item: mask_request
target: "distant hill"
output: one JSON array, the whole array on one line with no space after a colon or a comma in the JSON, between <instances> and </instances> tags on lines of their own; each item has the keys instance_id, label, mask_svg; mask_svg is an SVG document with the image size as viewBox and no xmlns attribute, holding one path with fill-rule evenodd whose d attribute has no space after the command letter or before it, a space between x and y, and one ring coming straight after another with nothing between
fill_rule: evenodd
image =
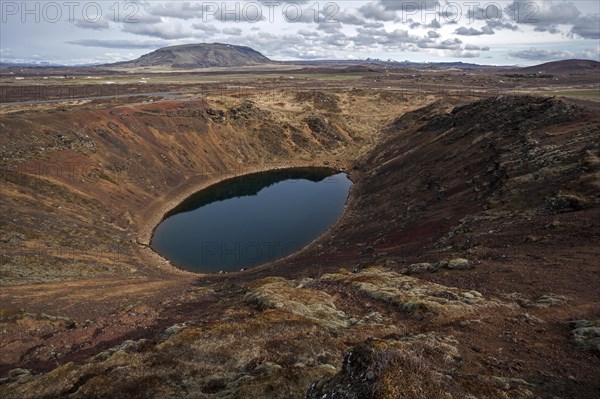
<instances>
[{"instance_id":1,"label":"distant hill","mask_svg":"<svg viewBox=\"0 0 600 399\"><path fill-rule=\"evenodd\" d=\"M534 73L581 73L593 71L600 71L600 62L589 60L574 59L570 60L565 60L550 62L538 65L518 69L519 72Z\"/></svg>"},{"instance_id":2,"label":"distant hill","mask_svg":"<svg viewBox=\"0 0 600 399\"><path fill-rule=\"evenodd\" d=\"M209 44L201 43L199 44L190 44L167 47L158 49L135 60L116 63L107 65L107 66L130 67L161 67L177 69L190 69L216 67L233 67L263 64L271 62L270 60L259 52L248 47L217 43Z\"/></svg>"},{"instance_id":3,"label":"distant hill","mask_svg":"<svg viewBox=\"0 0 600 399\"><path fill-rule=\"evenodd\" d=\"M306 66L307 67L347 67L347 72L361 72L372 67L403 67L424 68L487 69L495 67L459 62L429 63L386 61L374 59L360 60L307 60L285 61L273 61L257 51L249 47L218 43L209 44L199 43L173 46L161 48L131 61L127 61L103 65L103 67L136 68L152 67L174 69L195 69L215 67L239 67L266 64Z\"/></svg>"}]
</instances>

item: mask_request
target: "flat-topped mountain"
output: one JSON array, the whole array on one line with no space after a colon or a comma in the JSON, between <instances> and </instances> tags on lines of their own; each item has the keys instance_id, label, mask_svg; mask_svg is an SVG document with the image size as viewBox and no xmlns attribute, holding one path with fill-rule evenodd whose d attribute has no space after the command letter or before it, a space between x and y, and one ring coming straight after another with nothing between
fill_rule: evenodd
<instances>
[{"instance_id":1,"label":"flat-topped mountain","mask_svg":"<svg viewBox=\"0 0 600 399\"><path fill-rule=\"evenodd\" d=\"M270 59L266 57L259 52L249 47L217 43L210 44L200 43L198 44L189 44L165 47L144 55L135 60L110 64L110 66L129 67L163 67L177 69L188 69L218 67L233 67L244 66L268 63Z\"/></svg>"}]
</instances>

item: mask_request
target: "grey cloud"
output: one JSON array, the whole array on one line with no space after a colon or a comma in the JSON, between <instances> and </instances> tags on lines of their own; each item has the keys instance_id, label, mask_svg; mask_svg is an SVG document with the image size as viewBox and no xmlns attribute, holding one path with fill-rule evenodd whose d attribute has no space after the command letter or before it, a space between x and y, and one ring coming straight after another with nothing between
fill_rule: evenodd
<instances>
[{"instance_id":1,"label":"grey cloud","mask_svg":"<svg viewBox=\"0 0 600 399\"><path fill-rule=\"evenodd\" d=\"M205 22L209 20L217 20L223 22L258 22L266 19L267 10L262 7L259 2L246 2L240 1L236 2L224 1L188 2L173 1L162 3L154 2L149 0L142 3L145 11L149 15L159 19L165 17L184 20L201 19ZM306 1L278 1L278 3L296 3L301 4Z\"/></svg>"},{"instance_id":2,"label":"grey cloud","mask_svg":"<svg viewBox=\"0 0 600 399\"><path fill-rule=\"evenodd\" d=\"M469 7L467 13L467 17L469 21L475 20L496 21L502 20L505 13L498 5L500 5L496 3L485 4L485 8L482 8L476 5Z\"/></svg>"},{"instance_id":3,"label":"grey cloud","mask_svg":"<svg viewBox=\"0 0 600 399\"><path fill-rule=\"evenodd\" d=\"M508 54L513 58L535 61L546 61L573 58L574 54L570 51L550 50L546 50L531 48L528 49L511 52Z\"/></svg>"},{"instance_id":4,"label":"grey cloud","mask_svg":"<svg viewBox=\"0 0 600 399\"><path fill-rule=\"evenodd\" d=\"M233 22L238 23L242 22L249 23L254 23L266 20L265 13L260 11L252 12L245 13L241 11L239 12L234 12L233 9L229 12L223 9L222 9L214 14L211 14L212 18L221 22Z\"/></svg>"},{"instance_id":5,"label":"grey cloud","mask_svg":"<svg viewBox=\"0 0 600 399\"><path fill-rule=\"evenodd\" d=\"M594 15L588 15L581 17L576 20L574 25L571 30L571 33L587 39L600 39L600 14Z\"/></svg>"},{"instance_id":6,"label":"grey cloud","mask_svg":"<svg viewBox=\"0 0 600 399\"><path fill-rule=\"evenodd\" d=\"M535 31L544 32L549 32L555 34L562 33L558 25L573 25L580 17L581 13L573 3L565 1L514 0L503 9L500 9L498 3L493 3L488 4L483 8L478 6L470 7L467 15L468 21L479 20L484 20L490 29L507 29L515 31L519 29L517 24L521 24L533 26Z\"/></svg>"},{"instance_id":7,"label":"grey cloud","mask_svg":"<svg viewBox=\"0 0 600 399\"><path fill-rule=\"evenodd\" d=\"M491 21L487 21L487 26L488 26L492 29L500 30L505 29L515 31L519 30L519 26L506 22L497 21L493 21L489 20Z\"/></svg>"},{"instance_id":8,"label":"grey cloud","mask_svg":"<svg viewBox=\"0 0 600 399\"><path fill-rule=\"evenodd\" d=\"M75 21L74 23L76 27L84 29L101 30L106 30L110 28L110 26L107 20L103 19L99 20L101 21L95 22L91 22L80 20Z\"/></svg>"},{"instance_id":9,"label":"grey cloud","mask_svg":"<svg viewBox=\"0 0 600 399\"><path fill-rule=\"evenodd\" d=\"M417 36L409 34L407 30L395 29L394 31L388 32L386 31L382 37L380 43L386 44L403 43L414 43L418 42L422 39Z\"/></svg>"},{"instance_id":10,"label":"grey cloud","mask_svg":"<svg viewBox=\"0 0 600 399\"><path fill-rule=\"evenodd\" d=\"M340 47L348 45L350 41L343 33L339 32L334 34L328 35L324 38L324 43L325 43L331 46Z\"/></svg>"},{"instance_id":11,"label":"grey cloud","mask_svg":"<svg viewBox=\"0 0 600 399\"><path fill-rule=\"evenodd\" d=\"M433 49L456 50L461 50L462 41L457 38L454 39L449 39L439 42L423 42L418 44L418 47L423 48Z\"/></svg>"},{"instance_id":12,"label":"grey cloud","mask_svg":"<svg viewBox=\"0 0 600 399\"><path fill-rule=\"evenodd\" d=\"M389 32L384 29L375 29L357 28L358 35L348 38L356 45L371 48L378 45L388 49L393 49L410 50L414 48L416 44L425 44L433 41L429 36L422 36L424 37L409 34L407 30L398 29Z\"/></svg>"},{"instance_id":13,"label":"grey cloud","mask_svg":"<svg viewBox=\"0 0 600 399\"><path fill-rule=\"evenodd\" d=\"M372 22L366 21L362 26L366 27L367 28L373 28L377 29L382 28L386 25L382 24L384 23L372 21L374 22Z\"/></svg>"},{"instance_id":14,"label":"grey cloud","mask_svg":"<svg viewBox=\"0 0 600 399\"><path fill-rule=\"evenodd\" d=\"M151 15L141 16L154 19L149 23L118 25L126 32L162 39L162 41L142 42L138 40L126 41L76 41L71 44L112 48L155 48L180 42L208 37L221 33L228 36L235 36L237 44L248 45L266 54L273 56L308 59L326 58L343 50L354 51L357 55L359 50L368 52L387 51L420 51L440 55L467 58L477 57L491 49L486 46L462 43L466 36L490 35L502 29L519 30L517 24L511 24L507 14L502 20L476 18L479 23L451 29L461 38L449 38L440 34L443 30L435 31L445 22L440 17L428 24L408 20L402 29L389 30L394 24L383 25L382 21L400 21L402 7L414 2L421 8L423 0L410 1L372 1L362 6L354 5L337 13L334 17L338 23L318 23L315 19L314 12L306 7L314 1L303 2L302 18L293 30L296 34L288 34L284 31L272 34L259 30L261 23L245 27L233 24L218 25L214 21L230 22L236 18L231 14L222 19L218 12L208 24L199 19L185 22L178 18L174 9L169 16L160 7L156 13L165 15ZM598 30L598 21L580 15L576 20L580 23L573 25L572 34L593 39ZM541 57L567 53L554 52L539 54L515 52L516 56ZM435 16L433 1L425 5L429 11L427 23ZM350 25L356 33L344 33L341 28ZM553 29L552 24L545 24L541 29ZM467 20L464 13L459 22L463 24ZM427 28L415 32L407 28ZM439 4L444 5L446 0L439 0ZM294 0L287 3L299 3ZM538 26L531 24L531 29Z\"/></svg>"},{"instance_id":15,"label":"grey cloud","mask_svg":"<svg viewBox=\"0 0 600 399\"><path fill-rule=\"evenodd\" d=\"M444 22L448 24L453 24L460 20L460 16L452 11L451 9L447 9L440 11L438 14L439 17L444 19Z\"/></svg>"},{"instance_id":16,"label":"grey cloud","mask_svg":"<svg viewBox=\"0 0 600 399\"><path fill-rule=\"evenodd\" d=\"M441 28L441 25L437 19L435 19L431 21L432 22L425 26L433 29L437 29Z\"/></svg>"},{"instance_id":17,"label":"grey cloud","mask_svg":"<svg viewBox=\"0 0 600 399\"><path fill-rule=\"evenodd\" d=\"M147 13L142 13L140 14L135 14L135 16L131 17L133 21L131 22L123 22L124 25L139 24L149 24L158 23L162 21L162 17L154 15Z\"/></svg>"},{"instance_id":18,"label":"grey cloud","mask_svg":"<svg viewBox=\"0 0 600 399\"><path fill-rule=\"evenodd\" d=\"M489 35L493 35L495 33L493 29L488 25L487 25L483 27L481 31L483 32L483 34Z\"/></svg>"},{"instance_id":19,"label":"grey cloud","mask_svg":"<svg viewBox=\"0 0 600 399\"><path fill-rule=\"evenodd\" d=\"M374 28L383 28L384 24L378 21L368 21L356 14L353 9L349 9L336 14L333 18L343 24L353 25Z\"/></svg>"},{"instance_id":20,"label":"grey cloud","mask_svg":"<svg viewBox=\"0 0 600 399\"><path fill-rule=\"evenodd\" d=\"M505 8L505 12L512 17L513 22L523 24L534 25L536 31L547 31L553 33L559 33L558 25L564 24L571 25L580 17L581 13L572 2L558 2L546 1L536 2L529 0L513 0L513 2Z\"/></svg>"},{"instance_id":21,"label":"grey cloud","mask_svg":"<svg viewBox=\"0 0 600 399\"><path fill-rule=\"evenodd\" d=\"M323 15L323 9L319 14L315 15L315 11L309 8L301 8L298 3L298 7L292 7L287 9L287 11L281 10L281 16L285 19L287 23L294 24L302 23L306 24L323 23L337 23L337 15L332 17L328 15ZM268 15L266 11L263 14L263 19L265 19L265 15ZM291 1L290 4L293 4L297 2Z\"/></svg>"},{"instance_id":22,"label":"grey cloud","mask_svg":"<svg viewBox=\"0 0 600 399\"><path fill-rule=\"evenodd\" d=\"M265 49L272 53L276 50L288 49L295 46L305 44L306 40L298 35L275 35L267 32L259 31L258 32L240 37L240 41L249 46L256 48L260 51Z\"/></svg>"},{"instance_id":23,"label":"grey cloud","mask_svg":"<svg viewBox=\"0 0 600 399\"><path fill-rule=\"evenodd\" d=\"M418 10L433 10L437 4L443 4L443 0L381 0L378 2L387 10L410 10L414 7Z\"/></svg>"},{"instance_id":24,"label":"grey cloud","mask_svg":"<svg viewBox=\"0 0 600 399\"><path fill-rule=\"evenodd\" d=\"M539 16L535 16L534 18L538 18L542 23L563 24L567 24L572 23L581 15L580 11L576 8L574 4L570 3L553 3L546 7L546 1L543 6L540 10Z\"/></svg>"},{"instance_id":25,"label":"grey cloud","mask_svg":"<svg viewBox=\"0 0 600 399\"><path fill-rule=\"evenodd\" d=\"M232 27L227 27L222 29L222 33L229 35L238 36L242 34L242 30L240 28Z\"/></svg>"},{"instance_id":26,"label":"grey cloud","mask_svg":"<svg viewBox=\"0 0 600 399\"><path fill-rule=\"evenodd\" d=\"M288 56L292 58L311 59L327 57L328 52L325 43L317 49L311 41L299 35L276 35L266 32L258 32L239 37L236 44L250 46L259 51L267 56L272 57L276 54L279 56Z\"/></svg>"},{"instance_id":27,"label":"grey cloud","mask_svg":"<svg viewBox=\"0 0 600 399\"><path fill-rule=\"evenodd\" d=\"M463 36L472 36L489 35L494 34L494 32L490 27L486 25L480 30L470 27L461 27L455 30L455 34Z\"/></svg>"},{"instance_id":28,"label":"grey cloud","mask_svg":"<svg viewBox=\"0 0 600 399\"><path fill-rule=\"evenodd\" d=\"M169 17L187 20L190 19L201 17L203 10L207 6L203 3L195 3L174 1L166 3L157 3L150 1L144 3L144 8L148 14L160 17Z\"/></svg>"},{"instance_id":29,"label":"grey cloud","mask_svg":"<svg viewBox=\"0 0 600 399\"><path fill-rule=\"evenodd\" d=\"M313 31L305 29L300 29L298 32L299 35L306 37L318 37L320 36L318 32Z\"/></svg>"},{"instance_id":30,"label":"grey cloud","mask_svg":"<svg viewBox=\"0 0 600 399\"><path fill-rule=\"evenodd\" d=\"M371 2L359 8L359 10L365 18L372 19L379 21L393 21L397 19L396 12L387 9L381 4L377 2Z\"/></svg>"},{"instance_id":31,"label":"grey cloud","mask_svg":"<svg viewBox=\"0 0 600 399\"><path fill-rule=\"evenodd\" d=\"M205 36L211 36L213 35L221 32L221 30L217 28L213 25L204 23L195 23L191 26L195 29L203 32Z\"/></svg>"},{"instance_id":32,"label":"grey cloud","mask_svg":"<svg viewBox=\"0 0 600 399\"><path fill-rule=\"evenodd\" d=\"M457 58L476 58L480 57L480 53L478 51L460 50L454 50L450 52L450 55Z\"/></svg>"},{"instance_id":33,"label":"grey cloud","mask_svg":"<svg viewBox=\"0 0 600 399\"><path fill-rule=\"evenodd\" d=\"M78 40L67 41L66 43L71 44L82 46L91 47L95 47L119 49L153 49L167 45L162 41L151 41L129 40L113 40L91 39L82 39Z\"/></svg>"},{"instance_id":34,"label":"grey cloud","mask_svg":"<svg viewBox=\"0 0 600 399\"><path fill-rule=\"evenodd\" d=\"M477 6L468 9L467 13L467 17L469 21L476 20L482 20L486 19L484 15L484 10L481 8Z\"/></svg>"},{"instance_id":35,"label":"grey cloud","mask_svg":"<svg viewBox=\"0 0 600 399\"><path fill-rule=\"evenodd\" d=\"M469 8L467 14L467 20L471 22L474 20L481 20L486 21L486 25L491 29L506 29L515 31L519 29L517 25L510 23L510 16L499 7L499 4L495 3L491 3L482 8L477 6Z\"/></svg>"},{"instance_id":36,"label":"grey cloud","mask_svg":"<svg viewBox=\"0 0 600 399\"><path fill-rule=\"evenodd\" d=\"M465 27L461 27L455 30L455 34L461 35L464 36L474 36L480 35L484 34L480 31L474 28L470 27L469 28Z\"/></svg>"},{"instance_id":37,"label":"grey cloud","mask_svg":"<svg viewBox=\"0 0 600 399\"><path fill-rule=\"evenodd\" d=\"M317 25L317 29L324 32L330 33L334 33L338 32L341 28L341 25L338 21L337 23L331 22L322 22Z\"/></svg>"},{"instance_id":38,"label":"grey cloud","mask_svg":"<svg viewBox=\"0 0 600 399\"><path fill-rule=\"evenodd\" d=\"M284 4L294 3L301 4L305 4L309 2L309 0L270 0L266 1L264 0L259 2L264 5L265 5L277 3Z\"/></svg>"},{"instance_id":39,"label":"grey cloud","mask_svg":"<svg viewBox=\"0 0 600 399\"><path fill-rule=\"evenodd\" d=\"M126 32L135 34L161 38L162 39L180 39L193 37L193 33L185 30L182 27L179 23L173 23L169 21L163 21L158 24L124 24L122 29Z\"/></svg>"},{"instance_id":40,"label":"grey cloud","mask_svg":"<svg viewBox=\"0 0 600 399\"><path fill-rule=\"evenodd\" d=\"M362 18L355 14L351 12L344 10L343 12L336 14L334 18L338 21L345 24L354 25L358 25L362 26L364 25L366 21Z\"/></svg>"},{"instance_id":41,"label":"grey cloud","mask_svg":"<svg viewBox=\"0 0 600 399\"><path fill-rule=\"evenodd\" d=\"M370 33L370 31L375 31L379 32L381 30L369 29L363 29L357 29L358 34L354 36L350 39L358 46L370 47L377 45L378 41L376 36Z\"/></svg>"},{"instance_id":42,"label":"grey cloud","mask_svg":"<svg viewBox=\"0 0 600 399\"><path fill-rule=\"evenodd\" d=\"M299 51L297 50L282 50L280 53L283 55L290 57L294 59L307 60L320 60L324 59L328 56L321 52L317 52L311 49L303 49Z\"/></svg>"},{"instance_id":43,"label":"grey cloud","mask_svg":"<svg viewBox=\"0 0 600 399\"><path fill-rule=\"evenodd\" d=\"M473 51L488 51L491 49L487 46L482 47L475 45L471 44L467 44L464 46L464 50Z\"/></svg>"},{"instance_id":44,"label":"grey cloud","mask_svg":"<svg viewBox=\"0 0 600 399\"><path fill-rule=\"evenodd\" d=\"M534 29L534 31L541 32L548 32L553 34L557 34L561 32L558 28L557 26L549 26L539 25L541 26L536 26Z\"/></svg>"}]
</instances>

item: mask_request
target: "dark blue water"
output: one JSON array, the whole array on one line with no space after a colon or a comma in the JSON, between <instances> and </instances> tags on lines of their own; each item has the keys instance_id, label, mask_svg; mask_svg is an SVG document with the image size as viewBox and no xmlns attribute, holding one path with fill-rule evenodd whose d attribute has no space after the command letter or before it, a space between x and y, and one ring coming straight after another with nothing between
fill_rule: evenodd
<instances>
[{"instance_id":1,"label":"dark blue water","mask_svg":"<svg viewBox=\"0 0 600 399\"><path fill-rule=\"evenodd\" d=\"M342 214L352 183L345 174L324 168L295 168L283 170L252 174L224 181L199 192L185 201L167 215L154 232L151 247L174 264L185 269L205 273L224 271L234 271L263 264L286 256L300 249L325 232Z\"/></svg>"}]
</instances>

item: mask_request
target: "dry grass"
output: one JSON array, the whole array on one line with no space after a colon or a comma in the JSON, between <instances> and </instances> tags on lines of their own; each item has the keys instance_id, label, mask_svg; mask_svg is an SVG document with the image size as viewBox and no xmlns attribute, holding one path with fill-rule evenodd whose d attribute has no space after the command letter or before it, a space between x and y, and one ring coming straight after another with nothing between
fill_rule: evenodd
<instances>
[{"instance_id":1,"label":"dry grass","mask_svg":"<svg viewBox=\"0 0 600 399\"><path fill-rule=\"evenodd\" d=\"M433 316L437 315L447 320L455 319L474 312L482 308L499 306L499 303L484 299L479 292L458 289L444 286L394 272L378 267L373 267L357 273L343 273L324 275L323 279L340 281L358 288L372 298L393 304L401 311L413 315L428 315Z\"/></svg>"},{"instance_id":2,"label":"dry grass","mask_svg":"<svg viewBox=\"0 0 600 399\"><path fill-rule=\"evenodd\" d=\"M376 381L373 387L373 399L446 399L451 397L441 375L435 372L435 368L419 353L402 351L395 349L388 349L381 352L377 357L372 367L372 371Z\"/></svg>"},{"instance_id":3,"label":"dry grass","mask_svg":"<svg viewBox=\"0 0 600 399\"><path fill-rule=\"evenodd\" d=\"M146 340L126 341L81 363L67 363L46 374L35 376L27 374L16 376L0 386L0 394L7 398L50 398L73 395L80 397L201 398L215 396L220 398L263 397L287 399L304 397L310 385L309 395L339 392L344 398L365 399L428 398L438 399L467 397L468 392L486 392L487 397L503 397L505 385L527 393L527 384L500 384L498 379L472 380L460 373L461 357L458 341L451 336L434 333L399 335L393 324L399 320L373 312L364 315L361 310L349 308L344 312L337 309L338 296L319 289L324 286L317 280L289 280L277 277L270 277L252 283L235 298L222 299L229 304L221 309L221 318L191 326L171 327L157 337L156 343ZM406 303L425 303L425 311L449 318L494 308L480 295L427 282L379 268L372 268L353 274L344 272L323 276L324 282L333 280L352 286L388 306L414 312ZM207 297L218 295L219 290L201 289L189 294ZM352 341L361 343L350 352L342 363L343 355ZM19 317L20 312L2 312L5 318ZM453 295L451 299L439 295L447 292ZM335 365L343 364L340 374ZM380 338L366 339L374 333Z\"/></svg>"},{"instance_id":4,"label":"dry grass","mask_svg":"<svg viewBox=\"0 0 600 399\"><path fill-rule=\"evenodd\" d=\"M395 340L370 339L354 347L345 358L342 370L337 375L322 380L311 386L307 398L312 399L324 397L342 397L350 399L368 398L377 399L396 399L400 398L421 399L437 399L457 397L451 394L460 390L448 376L458 364L460 358L456 343L451 337L443 337L433 334L422 334Z\"/></svg>"},{"instance_id":5,"label":"dry grass","mask_svg":"<svg viewBox=\"0 0 600 399\"><path fill-rule=\"evenodd\" d=\"M282 309L288 312L305 317L320 324L325 328L334 330L348 326L348 317L342 311L337 310L332 297L324 292L307 288L303 288L293 281L286 280L282 278L268 278L255 283L256 287L246 295L245 300L261 309Z\"/></svg>"}]
</instances>

